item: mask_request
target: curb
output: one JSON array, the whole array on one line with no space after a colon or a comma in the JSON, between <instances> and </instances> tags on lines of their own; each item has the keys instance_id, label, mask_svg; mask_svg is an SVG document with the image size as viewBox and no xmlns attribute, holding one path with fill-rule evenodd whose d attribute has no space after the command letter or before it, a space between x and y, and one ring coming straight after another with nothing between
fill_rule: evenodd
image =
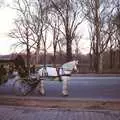
<instances>
[{"instance_id":1,"label":"curb","mask_svg":"<svg viewBox=\"0 0 120 120\"><path fill-rule=\"evenodd\" d=\"M70 76L75 77L120 77L120 74L97 74L89 73L87 74L73 74Z\"/></svg>"},{"instance_id":2,"label":"curb","mask_svg":"<svg viewBox=\"0 0 120 120\"><path fill-rule=\"evenodd\" d=\"M68 108L77 109L94 110L120 110L120 100L101 100L87 99L83 99L69 98L71 99L64 97L61 99L57 98L41 97L43 98L39 97L29 97L23 96L25 97L19 96L6 96L0 95L0 105L18 106L34 107L49 108Z\"/></svg>"}]
</instances>

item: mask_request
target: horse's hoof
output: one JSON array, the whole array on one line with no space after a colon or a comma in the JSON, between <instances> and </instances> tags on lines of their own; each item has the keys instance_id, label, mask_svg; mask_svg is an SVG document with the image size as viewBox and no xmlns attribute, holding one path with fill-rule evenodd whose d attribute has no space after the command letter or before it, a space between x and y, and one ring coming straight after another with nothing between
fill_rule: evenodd
<instances>
[{"instance_id":1,"label":"horse's hoof","mask_svg":"<svg viewBox=\"0 0 120 120\"><path fill-rule=\"evenodd\" d=\"M42 93L40 93L41 96L45 96L45 92L44 94Z\"/></svg>"},{"instance_id":2,"label":"horse's hoof","mask_svg":"<svg viewBox=\"0 0 120 120\"><path fill-rule=\"evenodd\" d=\"M41 94L41 96L45 96L45 94Z\"/></svg>"},{"instance_id":3,"label":"horse's hoof","mask_svg":"<svg viewBox=\"0 0 120 120\"><path fill-rule=\"evenodd\" d=\"M64 97L70 96L67 94L62 94L63 98Z\"/></svg>"},{"instance_id":4,"label":"horse's hoof","mask_svg":"<svg viewBox=\"0 0 120 120\"><path fill-rule=\"evenodd\" d=\"M62 79L59 79L59 82L62 82Z\"/></svg>"}]
</instances>

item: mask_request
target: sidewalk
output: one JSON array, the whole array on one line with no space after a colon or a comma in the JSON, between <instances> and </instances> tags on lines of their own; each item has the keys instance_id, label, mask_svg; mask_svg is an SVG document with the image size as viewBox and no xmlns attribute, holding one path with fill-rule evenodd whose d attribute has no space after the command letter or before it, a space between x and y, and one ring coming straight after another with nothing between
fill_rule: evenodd
<instances>
[{"instance_id":1,"label":"sidewalk","mask_svg":"<svg viewBox=\"0 0 120 120\"><path fill-rule=\"evenodd\" d=\"M86 110L86 111L79 109L67 109L61 108L63 109L57 108L46 108L26 107L10 106L0 106L0 120L119 120L120 118L120 111L107 111L103 110L99 111L95 111L93 110L94 111Z\"/></svg>"},{"instance_id":2,"label":"sidewalk","mask_svg":"<svg viewBox=\"0 0 120 120\"><path fill-rule=\"evenodd\" d=\"M6 96L0 95L0 120L120 120L120 101L118 100L106 100L108 101L101 100L94 100L76 99L69 99L66 97L61 98L63 99L59 99L55 97L41 97L21 96Z\"/></svg>"}]
</instances>

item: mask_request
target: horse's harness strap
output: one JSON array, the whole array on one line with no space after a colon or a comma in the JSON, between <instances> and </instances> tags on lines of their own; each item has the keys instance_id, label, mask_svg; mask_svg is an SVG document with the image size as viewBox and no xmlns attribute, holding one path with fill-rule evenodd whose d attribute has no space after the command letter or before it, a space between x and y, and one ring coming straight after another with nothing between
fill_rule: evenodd
<instances>
[{"instance_id":1,"label":"horse's harness strap","mask_svg":"<svg viewBox=\"0 0 120 120\"><path fill-rule=\"evenodd\" d=\"M71 76L71 74L62 74L64 75L60 75L63 76Z\"/></svg>"},{"instance_id":2,"label":"horse's harness strap","mask_svg":"<svg viewBox=\"0 0 120 120\"><path fill-rule=\"evenodd\" d=\"M56 71L57 69L58 76L71 76L71 74L65 74L64 72L64 68L57 68ZM58 73L60 72L60 69L62 69L62 74ZM68 70L66 71L70 71L72 70Z\"/></svg>"}]
</instances>

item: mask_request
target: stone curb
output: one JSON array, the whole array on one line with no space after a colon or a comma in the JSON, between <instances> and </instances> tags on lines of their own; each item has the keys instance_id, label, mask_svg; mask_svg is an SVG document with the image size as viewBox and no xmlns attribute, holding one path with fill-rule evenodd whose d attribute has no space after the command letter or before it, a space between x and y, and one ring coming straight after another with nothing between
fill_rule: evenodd
<instances>
[{"instance_id":1,"label":"stone curb","mask_svg":"<svg viewBox=\"0 0 120 120\"><path fill-rule=\"evenodd\" d=\"M72 74L72 77L120 77L120 74L97 74L90 73L86 74Z\"/></svg>"},{"instance_id":2,"label":"stone curb","mask_svg":"<svg viewBox=\"0 0 120 120\"><path fill-rule=\"evenodd\" d=\"M47 98L41 97L43 98L39 97L29 97L23 96L25 97L19 96L5 96L1 95L0 98L0 105L4 105L23 106L35 107L48 108L70 108L90 110L120 110L120 100L102 100L86 99L81 99L69 98L71 99L64 97L66 98L61 99L57 98L52 97L54 98L45 97Z\"/></svg>"}]
</instances>

